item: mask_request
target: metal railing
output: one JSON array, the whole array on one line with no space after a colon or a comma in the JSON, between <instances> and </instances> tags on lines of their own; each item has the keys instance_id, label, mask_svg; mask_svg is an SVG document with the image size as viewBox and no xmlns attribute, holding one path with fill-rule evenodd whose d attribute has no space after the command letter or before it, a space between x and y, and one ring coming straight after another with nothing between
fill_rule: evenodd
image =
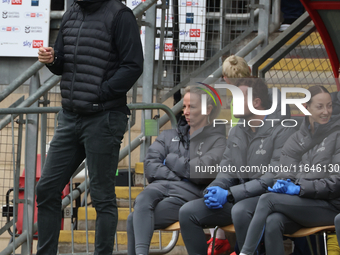
<instances>
[{"instance_id":1,"label":"metal railing","mask_svg":"<svg viewBox=\"0 0 340 255\"><path fill-rule=\"evenodd\" d=\"M22 254L29 254L32 249L33 234L37 231L37 226L33 221L35 194L34 190L36 181L37 150L31 150L33 144L37 145L38 141L39 115L50 113L56 113L60 111L61 107L44 107L42 108L37 107L33 108L0 109L0 114L10 114L12 135L13 185L13 220L0 229L1 233L13 226L13 233L16 233L16 223L18 219L18 203L24 203L23 221L26 227L22 226L23 231L21 235L17 237L13 236L13 243L0 253L2 255L14 253L15 249L21 245L23 250ZM20 153L21 149L16 152L15 145L15 137L14 133L15 119L18 115L20 120L24 119L23 115L27 115L24 122L20 121L18 123L21 127L17 132L22 132L23 128L22 125L26 125L25 158L25 198L20 200L19 197L19 185L20 165L18 165L18 161L21 157ZM138 136L135 140L131 142L130 122L128 128L128 136L129 142L127 146L120 151L119 161L129 155L129 166L128 170L129 182L129 209L131 213L131 152L140 144L145 140L139 138L145 134ZM163 110L170 119L172 128L177 127L177 122L175 116L170 108L162 104L140 104L127 105L132 110ZM62 202L62 210L69 205L83 193L87 194L87 189L90 187L87 179L87 166L85 160L85 181L74 190L71 190L69 195L64 198ZM46 130L42 129L40 133L40 137L46 136ZM85 211L87 211L87 196L85 196ZM81 165L74 174L73 177L82 169ZM21 145L21 140L16 143ZM22 138L22 134L17 136ZM72 178L70 182L72 188ZM72 238L73 236L73 227L72 229ZM73 247L71 252L74 252ZM87 251L88 252L88 244Z\"/></svg>"}]
</instances>

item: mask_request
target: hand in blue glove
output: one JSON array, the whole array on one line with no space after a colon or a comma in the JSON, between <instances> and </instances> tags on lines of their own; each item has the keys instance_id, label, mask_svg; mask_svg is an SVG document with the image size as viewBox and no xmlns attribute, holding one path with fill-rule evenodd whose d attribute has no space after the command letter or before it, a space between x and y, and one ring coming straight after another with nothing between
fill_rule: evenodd
<instances>
[{"instance_id":1,"label":"hand in blue glove","mask_svg":"<svg viewBox=\"0 0 340 255\"><path fill-rule=\"evenodd\" d=\"M298 195L300 192L301 187L300 186L293 183L289 181L290 182L287 182L286 186L287 190L286 190L285 194L294 195Z\"/></svg>"},{"instance_id":2,"label":"hand in blue glove","mask_svg":"<svg viewBox=\"0 0 340 255\"><path fill-rule=\"evenodd\" d=\"M217 186L212 186L214 187L209 187L207 188L208 192L204 197L206 198L205 202L208 208L215 209L222 208L223 206L227 201L227 199L228 191L221 188Z\"/></svg>"},{"instance_id":3,"label":"hand in blue glove","mask_svg":"<svg viewBox=\"0 0 340 255\"><path fill-rule=\"evenodd\" d=\"M166 159L163 160L163 165L166 165Z\"/></svg>"},{"instance_id":4,"label":"hand in blue glove","mask_svg":"<svg viewBox=\"0 0 340 255\"><path fill-rule=\"evenodd\" d=\"M206 205L209 209L219 209L224 207L213 198L211 197L205 200L204 201Z\"/></svg>"},{"instance_id":5,"label":"hand in blue glove","mask_svg":"<svg viewBox=\"0 0 340 255\"><path fill-rule=\"evenodd\" d=\"M281 193L285 194L287 189L286 187L286 183L291 181L290 180L289 178L286 182L286 180L277 180L277 181L272 188L268 187L268 191L277 193Z\"/></svg>"},{"instance_id":6,"label":"hand in blue glove","mask_svg":"<svg viewBox=\"0 0 340 255\"><path fill-rule=\"evenodd\" d=\"M293 195L298 195L300 192L300 186L293 183L292 183L290 179L286 179L288 180L278 180L273 187L274 188L268 188L269 191L279 193Z\"/></svg>"}]
</instances>

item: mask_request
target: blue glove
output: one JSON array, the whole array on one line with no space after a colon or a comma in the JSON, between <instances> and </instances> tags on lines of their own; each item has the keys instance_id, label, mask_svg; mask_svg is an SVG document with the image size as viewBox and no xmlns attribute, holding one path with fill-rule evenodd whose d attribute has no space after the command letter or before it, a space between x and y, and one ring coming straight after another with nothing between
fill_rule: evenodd
<instances>
[{"instance_id":1,"label":"blue glove","mask_svg":"<svg viewBox=\"0 0 340 255\"><path fill-rule=\"evenodd\" d=\"M205 202L208 208L215 209L222 208L223 206L227 201L227 199L228 191L221 188L217 186L212 186L214 187L209 187L207 188L208 192L209 193L204 196L206 198Z\"/></svg>"},{"instance_id":2,"label":"blue glove","mask_svg":"<svg viewBox=\"0 0 340 255\"><path fill-rule=\"evenodd\" d=\"M163 160L163 165L166 165L166 159Z\"/></svg>"},{"instance_id":3,"label":"blue glove","mask_svg":"<svg viewBox=\"0 0 340 255\"><path fill-rule=\"evenodd\" d=\"M272 188L268 187L268 191L277 193L281 193L285 194L287 189L286 187L286 183L291 181L290 180L289 178L287 181L283 180L277 180L277 181Z\"/></svg>"},{"instance_id":4,"label":"blue glove","mask_svg":"<svg viewBox=\"0 0 340 255\"><path fill-rule=\"evenodd\" d=\"M286 190L285 194L294 195L298 195L300 192L301 187L300 186L293 183L289 181L290 182L287 182L286 186L287 190Z\"/></svg>"}]
</instances>

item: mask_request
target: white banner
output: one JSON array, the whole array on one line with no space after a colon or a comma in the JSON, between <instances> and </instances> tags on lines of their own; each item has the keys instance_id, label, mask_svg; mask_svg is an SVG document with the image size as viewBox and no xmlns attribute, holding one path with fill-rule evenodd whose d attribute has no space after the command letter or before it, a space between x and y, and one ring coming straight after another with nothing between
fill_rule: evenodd
<instances>
[{"instance_id":1,"label":"white banner","mask_svg":"<svg viewBox=\"0 0 340 255\"><path fill-rule=\"evenodd\" d=\"M205 19L206 13L206 5L205 0L179 0L179 43L178 45L180 53L180 60L200 61L204 60L205 44L205 31L206 23ZM174 55L173 48L173 13L172 0L170 0L170 8L166 12L164 39L164 45L163 60L173 60ZM155 57L155 61L159 59L160 38L161 16L161 10L157 8L156 21ZM144 0L127 0L127 6L132 9L133 9ZM143 48L144 50L145 38L145 27L141 27L141 37ZM160 0L156 4L161 4Z\"/></svg>"},{"instance_id":2,"label":"white banner","mask_svg":"<svg viewBox=\"0 0 340 255\"><path fill-rule=\"evenodd\" d=\"M0 56L34 57L38 57L38 48L42 46L48 47L49 43L50 15L50 1L46 0L0 0L0 10L1 14L0 23Z\"/></svg>"}]
</instances>

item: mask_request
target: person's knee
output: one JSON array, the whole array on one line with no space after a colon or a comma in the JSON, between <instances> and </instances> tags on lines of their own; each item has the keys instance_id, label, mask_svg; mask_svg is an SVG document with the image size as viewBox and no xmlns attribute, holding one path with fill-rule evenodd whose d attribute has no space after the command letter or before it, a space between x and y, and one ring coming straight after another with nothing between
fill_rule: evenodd
<instances>
[{"instance_id":1,"label":"person's knee","mask_svg":"<svg viewBox=\"0 0 340 255\"><path fill-rule=\"evenodd\" d=\"M231 212L232 220L235 225L236 222L236 224L243 220L245 218L244 211L245 208L244 207L239 205L240 204L235 204L232 208Z\"/></svg>"},{"instance_id":2,"label":"person's knee","mask_svg":"<svg viewBox=\"0 0 340 255\"><path fill-rule=\"evenodd\" d=\"M37 184L36 188L37 202L38 206L42 204L47 201L53 201L54 204L55 200L59 201L60 200L61 202L61 192L58 192L54 186L40 180Z\"/></svg>"},{"instance_id":3,"label":"person's knee","mask_svg":"<svg viewBox=\"0 0 340 255\"><path fill-rule=\"evenodd\" d=\"M157 204L155 199L155 201L151 201L152 199L149 193L143 191L137 196L135 200L134 209L135 211L142 210L154 210L154 208Z\"/></svg>"},{"instance_id":4,"label":"person's knee","mask_svg":"<svg viewBox=\"0 0 340 255\"><path fill-rule=\"evenodd\" d=\"M279 232L281 232L283 235L284 229L284 225L279 214L274 213L274 214L269 215L266 220L266 234L270 234L269 235Z\"/></svg>"},{"instance_id":5,"label":"person's knee","mask_svg":"<svg viewBox=\"0 0 340 255\"><path fill-rule=\"evenodd\" d=\"M190 204L192 203L188 202L182 206L179 211L179 220L181 225L188 223L191 219L195 211L195 208Z\"/></svg>"},{"instance_id":6,"label":"person's knee","mask_svg":"<svg viewBox=\"0 0 340 255\"><path fill-rule=\"evenodd\" d=\"M270 192L268 193L262 194L259 199L258 204L259 206L259 204L265 206L269 206L273 204L272 200L273 201L277 201L278 196L279 196L281 195L276 193Z\"/></svg>"}]
</instances>

